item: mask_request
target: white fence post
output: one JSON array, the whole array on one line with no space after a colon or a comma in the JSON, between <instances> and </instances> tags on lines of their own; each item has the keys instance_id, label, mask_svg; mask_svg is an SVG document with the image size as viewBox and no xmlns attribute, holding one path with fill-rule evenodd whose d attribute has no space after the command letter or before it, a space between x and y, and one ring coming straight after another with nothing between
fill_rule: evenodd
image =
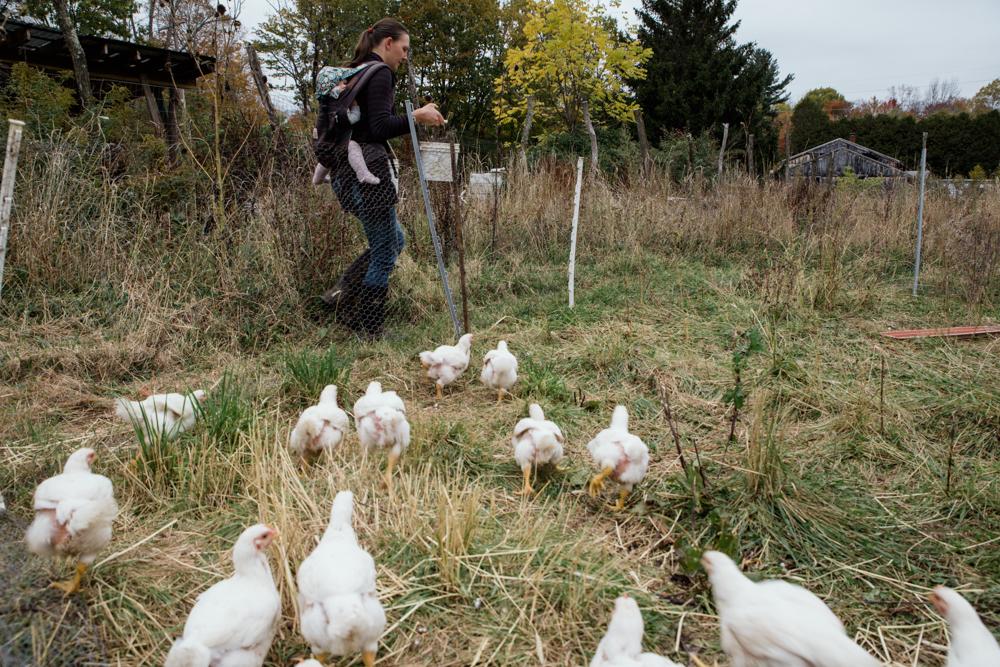
<instances>
[{"instance_id":1,"label":"white fence post","mask_svg":"<svg viewBox=\"0 0 1000 667\"><path fill-rule=\"evenodd\" d=\"M914 275L912 293L913 297L917 296L919 276L921 261L923 220L926 174L927 134L925 131L922 138L922 146L920 176L919 196L917 230L917 237L915 255Z\"/></svg>"},{"instance_id":2,"label":"white fence post","mask_svg":"<svg viewBox=\"0 0 1000 667\"><path fill-rule=\"evenodd\" d=\"M24 124L21 120L9 119L9 128L2 179L0 183L0 297L2 297L3 278L13 198L13 194L16 178L16 170Z\"/></svg>"},{"instance_id":3,"label":"white fence post","mask_svg":"<svg viewBox=\"0 0 1000 667\"><path fill-rule=\"evenodd\" d=\"M580 156L577 163L577 173L574 202L574 211L572 220L571 245L569 263L569 275L568 279L569 301L569 307L574 307L574 291L576 247L581 195L583 164L584 160Z\"/></svg>"}]
</instances>

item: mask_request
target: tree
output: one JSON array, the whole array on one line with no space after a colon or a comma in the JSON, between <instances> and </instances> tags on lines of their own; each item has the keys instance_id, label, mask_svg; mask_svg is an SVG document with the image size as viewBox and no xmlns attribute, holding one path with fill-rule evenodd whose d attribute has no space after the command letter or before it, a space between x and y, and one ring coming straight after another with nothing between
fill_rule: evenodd
<instances>
[{"instance_id":1,"label":"tree","mask_svg":"<svg viewBox=\"0 0 1000 667\"><path fill-rule=\"evenodd\" d=\"M275 88L294 91L303 113L308 113L312 110L313 80L310 64L311 60L311 44L307 37L307 26L303 17L296 12L287 8L279 8L276 12L265 20L257 29L258 38L253 43L254 47L267 67L281 77L286 83L278 84Z\"/></svg>"},{"instance_id":2,"label":"tree","mask_svg":"<svg viewBox=\"0 0 1000 667\"><path fill-rule=\"evenodd\" d=\"M25 0L19 11L25 16L50 25L60 25L59 16L60 8L63 4L77 32L84 35L104 35L130 39L137 37L132 28L132 17L137 9L134 0L61 0L55 2L50 0Z\"/></svg>"},{"instance_id":3,"label":"tree","mask_svg":"<svg viewBox=\"0 0 1000 667\"><path fill-rule=\"evenodd\" d=\"M411 32L411 62L421 91L438 104L449 119L449 125L457 128L490 126L494 92L493 83L501 71L504 46L501 28L501 7L498 0L412 0L401 5L400 18Z\"/></svg>"},{"instance_id":4,"label":"tree","mask_svg":"<svg viewBox=\"0 0 1000 667\"><path fill-rule=\"evenodd\" d=\"M980 112L994 110L1000 110L1000 77L987 84L980 89L973 98L973 107L975 111Z\"/></svg>"},{"instance_id":5,"label":"tree","mask_svg":"<svg viewBox=\"0 0 1000 667\"><path fill-rule=\"evenodd\" d=\"M826 113L816 100L805 98L795 106L792 114L791 151L793 155L827 141L832 138L830 121Z\"/></svg>"},{"instance_id":6,"label":"tree","mask_svg":"<svg viewBox=\"0 0 1000 667\"><path fill-rule=\"evenodd\" d=\"M493 112L501 125L519 127L525 113L528 97L533 95L537 101L533 127L540 127L544 135L557 128L573 133L582 120L582 103L588 101L593 114L628 121L637 107L625 83L630 80L642 80L646 74L643 65L652 53L636 42L622 42L611 28L612 20L585 0L553 0L534 3L523 29L524 46L508 48L505 56L503 74L494 81L497 97Z\"/></svg>"},{"instance_id":7,"label":"tree","mask_svg":"<svg viewBox=\"0 0 1000 667\"><path fill-rule=\"evenodd\" d=\"M94 100L85 53L79 40L73 18L69 11L67 0L55 0L58 22L71 57L78 93L84 107L89 107L93 104Z\"/></svg>"},{"instance_id":8,"label":"tree","mask_svg":"<svg viewBox=\"0 0 1000 667\"><path fill-rule=\"evenodd\" d=\"M735 34L740 22L732 22L737 0L643 0L642 9L635 10L640 21L638 36L640 42L651 49L653 54L645 79L633 82L638 100L646 115L653 139L657 140L669 131L678 129L697 135L707 130L717 131L724 121L760 136L769 134L776 104L787 100L786 88L792 76L781 78L777 64L769 52L753 44L737 44Z\"/></svg>"},{"instance_id":9,"label":"tree","mask_svg":"<svg viewBox=\"0 0 1000 667\"><path fill-rule=\"evenodd\" d=\"M835 102L842 102L847 100L839 91L831 87L821 87L809 90L803 97L801 101L809 100L817 103L821 108L825 107L828 103Z\"/></svg>"},{"instance_id":10,"label":"tree","mask_svg":"<svg viewBox=\"0 0 1000 667\"><path fill-rule=\"evenodd\" d=\"M264 64L288 79L288 83L277 87L294 91L304 111L309 112L319 70L325 65L342 65L351 59L360 33L376 21L386 16L399 15L400 0L293 0L293 5L282 7L258 28L254 46Z\"/></svg>"}]
</instances>

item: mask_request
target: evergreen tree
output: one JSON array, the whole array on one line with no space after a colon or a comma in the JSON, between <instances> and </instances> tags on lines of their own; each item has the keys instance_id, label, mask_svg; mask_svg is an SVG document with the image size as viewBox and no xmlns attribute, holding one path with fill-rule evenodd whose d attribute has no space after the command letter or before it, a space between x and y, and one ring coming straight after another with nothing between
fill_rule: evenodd
<instances>
[{"instance_id":1,"label":"evergreen tree","mask_svg":"<svg viewBox=\"0 0 1000 667\"><path fill-rule=\"evenodd\" d=\"M793 155L835 138L830 121L820 102L812 98L805 97L795 107L792 114L791 147L791 154Z\"/></svg>"},{"instance_id":2,"label":"evergreen tree","mask_svg":"<svg viewBox=\"0 0 1000 667\"><path fill-rule=\"evenodd\" d=\"M775 61L770 52L753 44L737 44L735 34L740 22L732 20L737 0L643 0L643 8L636 11L640 22L638 37L643 46L652 49L645 80L632 82L647 119L647 127L655 140L666 132L678 129L697 135L706 130L718 133L720 124L727 121L731 127L742 127L758 136L757 145L765 149L764 139L773 144L776 134L771 122L775 114L774 106L788 99L785 89L793 77L781 78Z\"/></svg>"}]
</instances>

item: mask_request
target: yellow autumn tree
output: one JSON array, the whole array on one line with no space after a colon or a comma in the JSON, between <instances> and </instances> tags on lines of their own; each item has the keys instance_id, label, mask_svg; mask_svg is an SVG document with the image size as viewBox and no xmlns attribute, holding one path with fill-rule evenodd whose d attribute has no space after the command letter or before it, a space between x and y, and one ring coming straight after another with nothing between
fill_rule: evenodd
<instances>
[{"instance_id":1,"label":"yellow autumn tree","mask_svg":"<svg viewBox=\"0 0 1000 667\"><path fill-rule=\"evenodd\" d=\"M637 105L625 82L645 78L644 64L652 53L635 41L624 41L618 38L615 21L603 9L585 0L534 0L523 26L523 46L510 47L505 54L503 74L495 80L495 117L502 127L519 128L526 114L528 96L534 96L536 100L533 125L544 134L555 130L574 131L582 120L582 101L587 100L593 113L626 121L631 120Z\"/></svg>"}]
</instances>

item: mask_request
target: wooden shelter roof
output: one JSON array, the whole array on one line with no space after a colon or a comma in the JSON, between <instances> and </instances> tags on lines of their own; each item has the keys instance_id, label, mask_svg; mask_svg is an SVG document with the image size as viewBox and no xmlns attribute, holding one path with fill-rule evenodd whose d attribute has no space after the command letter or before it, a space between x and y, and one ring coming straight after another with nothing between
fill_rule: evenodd
<instances>
[{"instance_id":1,"label":"wooden shelter roof","mask_svg":"<svg viewBox=\"0 0 1000 667\"><path fill-rule=\"evenodd\" d=\"M897 159L843 138L836 138L792 156L789 160L790 164L794 165L810 161L814 155L823 155L838 150L847 150L870 160L876 161L897 169L902 168L902 163Z\"/></svg>"},{"instance_id":2,"label":"wooden shelter roof","mask_svg":"<svg viewBox=\"0 0 1000 667\"><path fill-rule=\"evenodd\" d=\"M141 45L118 39L80 34L79 39L86 54L90 77L94 80L124 84L135 90L143 81L152 86L193 88L198 78L214 71L214 58L156 47ZM49 70L73 70L70 54L59 29L19 19L6 19L0 28L0 63L11 64L21 62Z\"/></svg>"}]
</instances>

